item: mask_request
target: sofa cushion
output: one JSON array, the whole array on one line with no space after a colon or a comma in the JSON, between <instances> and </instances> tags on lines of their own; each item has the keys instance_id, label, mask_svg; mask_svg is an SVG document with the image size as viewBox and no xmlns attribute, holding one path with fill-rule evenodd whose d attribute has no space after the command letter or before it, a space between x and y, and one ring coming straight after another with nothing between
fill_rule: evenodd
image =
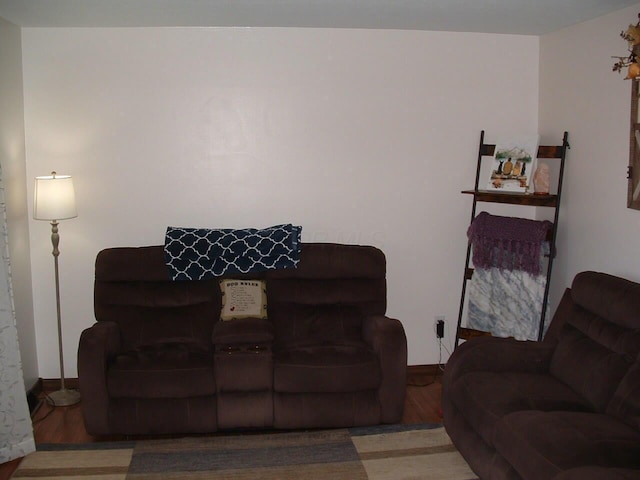
<instances>
[{"instance_id":1,"label":"sofa cushion","mask_svg":"<svg viewBox=\"0 0 640 480\"><path fill-rule=\"evenodd\" d=\"M274 353L274 392L328 392L352 392L377 389L380 385L381 377L379 362L378 358L372 350L363 345L318 345L280 350Z\"/></svg>"},{"instance_id":2,"label":"sofa cushion","mask_svg":"<svg viewBox=\"0 0 640 480\"><path fill-rule=\"evenodd\" d=\"M309 345L328 344L346 344L362 341L362 315L356 307L343 305L320 305L312 306L293 304L283 304L269 308L269 318L274 323L276 343L285 348Z\"/></svg>"},{"instance_id":3,"label":"sofa cushion","mask_svg":"<svg viewBox=\"0 0 640 480\"><path fill-rule=\"evenodd\" d=\"M564 313L564 324L560 332L558 344L551 361L550 372L585 397L596 410L604 412L618 385L640 352L640 336L637 313L640 308L640 285L628 280L597 272L581 272L574 278L571 291L572 306Z\"/></svg>"},{"instance_id":4,"label":"sofa cushion","mask_svg":"<svg viewBox=\"0 0 640 480\"><path fill-rule=\"evenodd\" d=\"M162 342L181 342L184 338L191 342L199 343L202 348L210 347L210 340L213 327L219 316L220 311L219 304L216 309L214 302L189 305L168 306L117 305L113 304L103 307L103 311L108 313L103 319L111 318L118 324L124 350L131 350ZM218 288L212 284L212 288Z\"/></svg>"},{"instance_id":5,"label":"sofa cushion","mask_svg":"<svg viewBox=\"0 0 640 480\"><path fill-rule=\"evenodd\" d=\"M640 432L609 416L597 413L521 411L506 415L496 426L494 447L514 468L524 480L550 480L563 471L587 465L615 468L640 468Z\"/></svg>"},{"instance_id":6,"label":"sofa cushion","mask_svg":"<svg viewBox=\"0 0 640 480\"><path fill-rule=\"evenodd\" d=\"M638 318L637 313L640 309L640 284L618 277L599 272L589 271L578 273L572 282L571 295L574 303L610 322L625 328L633 329L638 328Z\"/></svg>"},{"instance_id":7,"label":"sofa cushion","mask_svg":"<svg viewBox=\"0 0 640 480\"><path fill-rule=\"evenodd\" d=\"M551 376L542 374L514 372L470 372L459 378L451 387L451 397L458 410L463 414L469 423L488 445L493 445L495 426L503 416L512 412L527 410L568 410L589 411L590 407L583 399L567 386Z\"/></svg>"},{"instance_id":8,"label":"sofa cushion","mask_svg":"<svg viewBox=\"0 0 640 480\"><path fill-rule=\"evenodd\" d=\"M640 477L640 470L636 470L623 468L614 468L590 466L583 466L564 471L553 478L553 480L630 480L638 480Z\"/></svg>"},{"instance_id":9,"label":"sofa cushion","mask_svg":"<svg viewBox=\"0 0 640 480\"><path fill-rule=\"evenodd\" d=\"M611 323L585 310L578 306L574 306L572 315L561 330L557 346L551 360L550 373L587 399L595 410L603 413L618 385L630 367L640 351L640 334L634 331Z\"/></svg>"},{"instance_id":10,"label":"sofa cushion","mask_svg":"<svg viewBox=\"0 0 640 480\"><path fill-rule=\"evenodd\" d=\"M321 428L339 428L380 424L381 412L381 406L376 389L356 392L324 393L274 393L274 427L280 429ZM304 473L298 470L293 470L288 478L305 478ZM327 475L326 480L331 480L342 475ZM319 478L315 475L307 475L306 478Z\"/></svg>"},{"instance_id":11,"label":"sofa cushion","mask_svg":"<svg viewBox=\"0 0 640 480\"><path fill-rule=\"evenodd\" d=\"M147 398L182 398L211 395L215 395L216 391L214 372L213 353L191 343L164 343L139 348L117 356L108 370L107 377L108 392L111 397Z\"/></svg>"},{"instance_id":12,"label":"sofa cushion","mask_svg":"<svg viewBox=\"0 0 640 480\"><path fill-rule=\"evenodd\" d=\"M606 409L606 413L614 416L636 429L640 431L640 357L634 365L623 378Z\"/></svg>"}]
</instances>

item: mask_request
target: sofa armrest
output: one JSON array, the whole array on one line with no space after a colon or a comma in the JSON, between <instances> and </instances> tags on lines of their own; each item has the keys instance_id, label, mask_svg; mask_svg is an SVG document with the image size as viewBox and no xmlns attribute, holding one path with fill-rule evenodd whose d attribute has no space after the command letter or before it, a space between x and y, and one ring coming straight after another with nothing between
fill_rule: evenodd
<instances>
[{"instance_id":1,"label":"sofa armrest","mask_svg":"<svg viewBox=\"0 0 640 480\"><path fill-rule=\"evenodd\" d=\"M107 386L107 371L110 358L116 355L121 349L119 326L113 322L99 322L82 332L79 343L78 354L78 366L79 386L82 398L82 406L87 432L93 435L105 434L109 433L108 414L109 397Z\"/></svg>"},{"instance_id":2,"label":"sofa armrest","mask_svg":"<svg viewBox=\"0 0 640 480\"><path fill-rule=\"evenodd\" d=\"M363 339L379 356L382 377L382 381L379 390L379 397L381 408L381 423L396 423L402 420L406 391L407 363L407 345L405 331L399 320L380 315L366 317L363 321Z\"/></svg>"},{"instance_id":3,"label":"sofa armrest","mask_svg":"<svg viewBox=\"0 0 640 480\"><path fill-rule=\"evenodd\" d=\"M213 328L212 341L215 345L216 351L230 347L237 347L249 345L254 346L270 346L274 338L274 329L272 323L268 320L256 318L247 318L228 321L218 321Z\"/></svg>"},{"instance_id":4,"label":"sofa armrest","mask_svg":"<svg viewBox=\"0 0 640 480\"><path fill-rule=\"evenodd\" d=\"M552 355L556 344L527 341L521 341L510 338L486 337L476 337L460 345L453 353L446 364L443 380L443 395L446 396L450 385L461 376L472 371L509 372L538 373L548 372Z\"/></svg>"}]
</instances>

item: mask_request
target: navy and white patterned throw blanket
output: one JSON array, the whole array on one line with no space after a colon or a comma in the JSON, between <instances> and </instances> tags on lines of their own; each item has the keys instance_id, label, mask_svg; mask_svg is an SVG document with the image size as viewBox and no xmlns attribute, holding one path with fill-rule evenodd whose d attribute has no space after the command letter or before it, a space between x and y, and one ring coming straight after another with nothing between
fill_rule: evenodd
<instances>
[{"instance_id":1,"label":"navy and white patterned throw blanket","mask_svg":"<svg viewBox=\"0 0 640 480\"><path fill-rule=\"evenodd\" d=\"M164 249L166 263L171 280L203 280L233 274L242 274L282 268L296 268L300 258L300 240L302 227L289 224L285 224L262 229L207 229L168 227L166 232Z\"/></svg>"}]
</instances>

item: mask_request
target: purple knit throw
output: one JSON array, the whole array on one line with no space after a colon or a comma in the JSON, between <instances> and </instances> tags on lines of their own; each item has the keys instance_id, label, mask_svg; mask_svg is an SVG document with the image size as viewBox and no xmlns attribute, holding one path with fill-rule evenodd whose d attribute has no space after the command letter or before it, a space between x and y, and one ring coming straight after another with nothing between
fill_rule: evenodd
<instances>
[{"instance_id":1,"label":"purple knit throw","mask_svg":"<svg viewBox=\"0 0 640 480\"><path fill-rule=\"evenodd\" d=\"M502 270L522 270L536 276L541 273L541 249L548 230L552 227L552 223L548 221L538 221L513 217L495 216L485 212L480 212L473 221L468 230L467 235L472 245L473 251L473 263L475 267L487 269L492 267L496 267Z\"/></svg>"}]
</instances>

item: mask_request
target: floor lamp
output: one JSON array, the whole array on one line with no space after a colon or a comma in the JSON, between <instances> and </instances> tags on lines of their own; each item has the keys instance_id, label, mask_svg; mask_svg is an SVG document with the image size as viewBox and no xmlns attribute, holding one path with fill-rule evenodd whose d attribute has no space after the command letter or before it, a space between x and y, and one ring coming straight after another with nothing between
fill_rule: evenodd
<instances>
[{"instance_id":1,"label":"floor lamp","mask_svg":"<svg viewBox=\"0 0 640 480\"><path fill-rule=\"evenodd\" d=\"M65 175L57 175L55 171L49 176L41 176L35 178L34 199L34 219L50 221L52 229L51 240L53 245L53 249L57 314L58 340L61 388L47 396L48 402L54 406L66 406L75 404L80 401L80 393L75 390L70 390L65 388L61 316L58 261L59 252L58 247L59 242L58 221L77 217L74 188L71 176Z\"/></svg>"}]
</instances>

